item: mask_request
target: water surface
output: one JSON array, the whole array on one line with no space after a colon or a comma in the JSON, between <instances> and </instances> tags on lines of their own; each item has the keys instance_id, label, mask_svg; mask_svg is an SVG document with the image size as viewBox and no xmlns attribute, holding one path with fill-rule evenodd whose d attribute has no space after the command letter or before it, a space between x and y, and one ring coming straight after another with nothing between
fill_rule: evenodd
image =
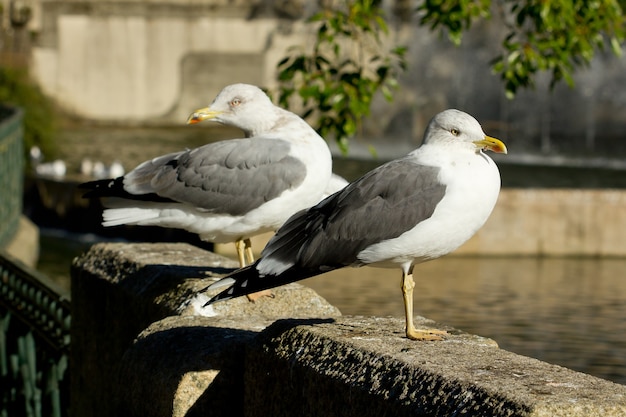
<instances>
[{"instance_id":1,"label":"water surface","mask_svg":"<svg viewBox=\"0 0 626 417\"><path fill-rule=\"evenodd\" d=\"M416 284L414 292L415 313L465 331L494 339L504 349L626 384L626 259L520 258L471 258L450 256L416 266L414 273ZM403 306L400 288L400 271L362 268L330 273L323 276L306 280L305 284L311 287L338 307L344 314L359 315L387 315L403 317Z\"/></svg>"}]
</instances>

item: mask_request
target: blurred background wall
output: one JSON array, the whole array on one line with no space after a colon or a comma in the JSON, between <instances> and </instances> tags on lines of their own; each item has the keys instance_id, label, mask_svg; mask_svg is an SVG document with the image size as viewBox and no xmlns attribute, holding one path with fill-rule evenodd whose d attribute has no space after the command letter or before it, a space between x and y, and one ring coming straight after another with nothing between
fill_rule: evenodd
<instances>
[{"instance_id":1,"label":"blurred background wall","mask_svg":"<svg viewBox=\"0 0 626 417\"><path fill-rule=\"evenodd\" d=\"M205 105L226 84L242 81L271 89L276 86L276 65L287 53L289 46L305 47L313 42L312 28L304 24L302 18L312 14L319 2L299 0L270 1L254 0L128 0L124 1L58 0L20 0L33 9L27 23L32 44L31 70L38 82L66 111L79 117L101 122L128 124L182 124L191 110ZM466 34L460 49L405 15L408 1L386 0L385 5L393 23L391 41L409 46L409 69L401 78L401 85L392 104L380 99L374 104L372 117L365 121L362 136L368 140L383 140L412 147L420 141L425 125L432 115L445 108L455 107L473 114L490 134L503 138L516 153L615 156L626 156L626 146L623 133L626 127L626 61L600 52L590 67L575 73L576 89L571 89L563 83L550 93L547 77L539 78L535 90L523 91L512 101L505 98L500 80L490 72L489 63L498 51L503 25L496 19L477 24Z\"/></svg>"}]
</instances>

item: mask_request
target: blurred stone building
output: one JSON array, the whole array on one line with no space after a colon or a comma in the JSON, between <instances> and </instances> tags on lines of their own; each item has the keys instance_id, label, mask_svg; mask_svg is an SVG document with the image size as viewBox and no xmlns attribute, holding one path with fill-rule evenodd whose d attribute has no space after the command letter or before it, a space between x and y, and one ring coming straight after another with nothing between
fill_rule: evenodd
<instances>
[{"instance_id":1,"label":"blurred stone building","mask_svg":"<svg viewBox=\"0 0 626 417\"><path fill-rule=\"evenodd\" d=\"M306 47L314 41L312 30L302 19L311 15L322 1L288 0L275 1L265 0L3 0L4 4L16 3L29 9L29 29L33 41L30 63L33 74L45 91L67 111L77 116L102 122L141 124L183 124L190 110L203 106L226 84L241 82L256 84L271 90L276 86L276 65L291 47ZM437 34L419 26L411 14L415 2L408 0L386 0L384 4L392 24L391 41L409 46L409 69L402 77L395 101L391 104L381 99L375 102L372 117L364 122L363 137L369 141L391 143L410 148L420 141L425 124L434 113L446 108L455 107L474 114L489 133L503 138L516 153L581 156L626 156L626 142L623 138L626 127L626 61L611 55L599 54L590 67L579 71L575 77L576 89L560 84L552 93L548 90L548 77L539 77L535 91L523 91L512 101L505 99L500 79L490 71L489 61L498 53L503 28L496 19L475 25L464 38L462 47L457 48Z\"/></svg>"}]
</instances>

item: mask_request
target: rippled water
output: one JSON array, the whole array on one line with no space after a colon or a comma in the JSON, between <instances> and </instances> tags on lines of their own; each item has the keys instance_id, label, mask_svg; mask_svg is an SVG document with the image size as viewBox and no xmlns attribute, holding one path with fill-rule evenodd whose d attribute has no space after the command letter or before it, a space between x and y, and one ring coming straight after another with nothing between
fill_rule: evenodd
<instances>
[{"instance_id":1,"label":"rippled water","mask_svg":"<svg viewBox=\"0 0 626 417\"><path fill-rule=\"evenodd\" d=\"M456 328L496 340L502 348L617 382L626 385L626 259L522 258L473 258L450 256L419 265L415 269L415 313ZM403 307L400 289L400 270L366 268L344 269L306 280L304 284L314 289L347 315L370 315L403 317ZM63 285L69 288L68 271L71 258L87 248L89 244L43 233L42 240L43 251L39 267Z\"/></svg>"},{"instance_id":2,"label":"rippled water","mask_svg":"<svg viewBox=\"0 0 626 417\"><path fill-rule=\"evenodd\" d=\"M626 385L626 259L516 258L481 258L447 257L417 266L414 272L416 283L415 294L415 313L468 332L492 338L497 341L501 348L618 382ZM399 271L362 268L330 273L320 277L307 280L306 284L328 299L345 314L403 316L403 309Z\"/></svg>"}]
</instances>

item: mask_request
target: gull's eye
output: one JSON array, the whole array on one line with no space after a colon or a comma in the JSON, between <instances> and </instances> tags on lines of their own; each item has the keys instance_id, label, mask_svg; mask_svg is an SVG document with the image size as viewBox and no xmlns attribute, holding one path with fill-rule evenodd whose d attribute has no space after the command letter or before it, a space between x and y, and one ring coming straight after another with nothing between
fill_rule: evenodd
<instances>
[{"instance_id":1,"label":"gull's eye","mask_svg":"<svg viewBox=\"0 0 626 417\"><path fill-rule=\"evenodd\" d=\"M460 131L458 129L454 128L453 127L450 131L452 135L457 136L461 135L460 134Z\"/></svg>"},{"instance_id":2,"label":"gull's eye","mask_svg":"<svg viewBox=\"0 0 626 417\"><path fill-rule=\"evenodd\" d=\"M240 105L241 103L241 99L239 98L235 98L231 100L230 105L232 107L236 107Z\"/></svg>"}]
</instances>

